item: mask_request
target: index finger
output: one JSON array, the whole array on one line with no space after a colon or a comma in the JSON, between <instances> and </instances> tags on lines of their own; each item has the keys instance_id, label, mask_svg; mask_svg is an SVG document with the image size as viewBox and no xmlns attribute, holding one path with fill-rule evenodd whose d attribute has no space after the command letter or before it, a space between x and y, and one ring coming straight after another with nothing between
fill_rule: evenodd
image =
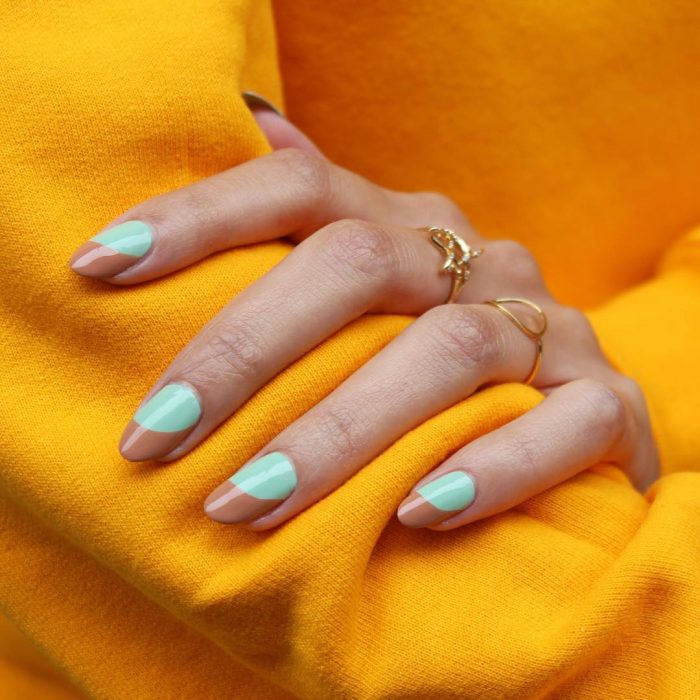
<instances>
[{"instance_id":1,"label":"index finger","mask_svg":"<svg viewBox=\"0 0 700 700\"><path fill-rule=\"evenodd\" d=\"M295 148L284 148L177 190L157 196L135 206L78 249L71 259L71 269L84 276L100 278L116 284L135 284L176 271L221 250L292 235L299 241L334 220L362 218L382 224L414 227L436 225L465 230L468 226L457 207L441 196L430 193L405 194L382 188L314 153Z\"/></svg>"}]
</instances>

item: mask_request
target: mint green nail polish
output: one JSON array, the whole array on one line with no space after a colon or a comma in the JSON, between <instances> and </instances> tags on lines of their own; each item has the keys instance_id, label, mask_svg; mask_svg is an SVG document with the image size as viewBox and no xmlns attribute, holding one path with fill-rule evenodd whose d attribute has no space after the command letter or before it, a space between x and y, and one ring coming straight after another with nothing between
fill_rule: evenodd
<instances>
[{"instance_id":1,"label":"mint green nail polish","mask_svg":"<svg viewBox=\"0 0 700 700\"><path fill-rule=\"evenodd\" d=\"M153 238L151 228L142 221L129 221L113 227L93 237L91 241L108 247L120 253L137 257L142 257L151 247Z\"/></svg>"},{"instance_id":2,"label":"mint green nail polish","mask_svg":"<svg viewBox=\"0 0 700 700\"><path fill-rule=\"evenodd\" d=\"M462 510L472 503L475 497L475 485L471 477L462 471L454 471L444 475L417 489L418 493L427 501L440 510L447 511L453 511Z\"/></svg>"},{"instance_id":3,"label":"mint green nail polish","mask_svg":"<svg viewBox=\"0 0 700 700\"><path fill-rule=\"evenodd\" d=\"M201 414L201 409L198 398L192 390L186 386L174 383L166 385L135 413L133 420L147 430L162 432L174 432L186 430L192 426L198 421Z\"/></svg>"},{"instance_id":4,"label":"mint green nail polish","mask_svg":"<svg viewBox=\"0 0 700 700\"><path fill-rule=\"evenodd\" d=\"M297 475L293 464L282 452L272 452L262 457L241 469L228 480L250 495L260 499L283 499L288 497L297 485Z\"/></svg>"}]
</instances>

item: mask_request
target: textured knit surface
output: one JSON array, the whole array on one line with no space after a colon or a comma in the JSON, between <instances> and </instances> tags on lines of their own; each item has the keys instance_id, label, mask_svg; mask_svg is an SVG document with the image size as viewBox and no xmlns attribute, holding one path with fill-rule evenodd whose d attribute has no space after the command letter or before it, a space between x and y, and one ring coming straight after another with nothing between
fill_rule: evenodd
<instances>
[{"instance_id":1,"label":"textured knit surface","mask_svg":"<svg viewBox=\"0 0 700 700\"><path fill-rule=\"evenodd\" d=\"M261 534L211 523L202 514L202 502L211 489L411 323L407 316L367 316L334 335L269 383L194 453L171 465L128 464L117 454L118 437L138 402L177 351L229 299L289 253L291 246L279 241L220 254L178 275L127 290L72 276L66 262L75 248L127 207L153 194L175 188L266 152L266 143L238 95L250 88L282 103L270 11L262 0L5 3L0 79L0 192L3 270L0 453L0 606L8 618L85 694L106 699L467 698L697 698L700 694L700 452L697 410L700 382L696 356L700 310L700 236L680 230L697 219L697 174L690 167L698 135L682 124L700 123L700 106L693 96L697 44L688 39L694 11L691 3L671 2L662 32L656 16L621 14L604 2L578 12L535 0L505 14L460 1L442 16L423 2L375 3L372 15L361 4L285 2L277 5L286 88L291 112L340 161L397 187L445 189L445 147L455 164L450 190L465 206L475 199L479 227L539 243L546 275L569 302L602 304L590 314L612 359L639 378L650 396L667 474L642 496L615 467L599 464L507 513L450 533L407 530L393 515L411 485L461 445L519 415L541 399L534 389L515 384L489 389L441 413L398 441L338 490L282 527ZM0 665L0 685L19 697L70 698L72 694L6 632ZM414 88L466 76L479 75L457 117L436 129L434 104ZM501 118L489 106L508 75L517 83L530 70L517 107L504 91ZM586 100L573 100L567 80L581 61L593 72ZM386 113L357 101L384 74ZM666 91L672 128L664 124L649 85ZM627 47L636 30L661 41L652 62L643 41ZM471 58L455 72L452 30ZM415 49L423 36L438 37L445 54ZM506 51L512 32L521 37L520 51ZM360 50L347 36L375 36ZM623 45L639 60L613 60ZM606 132L605 115L628 124ZM551 54L554 43L567 49L566 60ZM568 41L552 38L570 23ZM594 101L601 78L607 97ZM657 270L659 253L676 243ZM640 134L651 139L637 157ZM379 50L388 52L379 75Z\"/></svg>"}]
</instances>

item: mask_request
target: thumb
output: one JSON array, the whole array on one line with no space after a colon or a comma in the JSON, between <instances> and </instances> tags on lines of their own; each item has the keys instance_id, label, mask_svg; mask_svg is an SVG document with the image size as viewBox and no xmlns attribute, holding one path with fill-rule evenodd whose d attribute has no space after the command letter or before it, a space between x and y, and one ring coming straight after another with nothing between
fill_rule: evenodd
<instances>
[{"instance_id":1,"label":"thumb","mask_svg":"<svg viewBox=\"0 0 700 700\"><path fill-rule=\"evenodd\" d=\"M245 92L241 95L251 111L259 126L266 136L273 149L292 147L323 156L319 148L300 130L285 118L275 106L265 98L253 92Z\"/></svg>"}]
</instances>

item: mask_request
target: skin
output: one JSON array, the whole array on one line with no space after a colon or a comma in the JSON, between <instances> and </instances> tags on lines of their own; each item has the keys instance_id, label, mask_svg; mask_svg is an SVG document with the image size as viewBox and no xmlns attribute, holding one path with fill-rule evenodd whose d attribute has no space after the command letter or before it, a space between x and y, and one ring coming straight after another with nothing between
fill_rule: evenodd
<instances>
[{"instance_id":1,"label":"skin","mask_svg":"<svg viewBox=\"0 0 700 700\"><path fill-rule=\"evenodd\" d=\"M475 485L475 500L464 509L427 524L433 530L450 530L506 510L602 460L618 465L641 492L659 476L659 464L644 397L636 381L615 371L602 353L590 324L579 310L559 304L547 290L533 255L515 241L482 239L453 201L431 192L404 193L387 190L329 162L311 141L283 117L258 102L251 108L276 151L185 188L149 199L117 218L108 228L133 219L148 223L153 232L153 247L127 270L104 281L130 286L174 272L220 250L286 236L298 245L285 259L236 297L176 356L143 403L167 384L177 382L191 388L203 407L200 420L168 454L151 456L166 461L178 459L203 440L273 376L343 326L365 313L416 314L416 321L312 409L282 431L246 464L275 450L291 457L299 480L290 496L245 523L256 531L280 525L339 486L403 434L487 384L519 381L528 375L535 359L535 344L498 310L480 302L499 297L523 297L539 304L549 318L542 364L533 383L547 398L522 417L464 446L416 484L399 509L399 519L409 526L417 526L405 507L416 501L416 489L456 469L469 475ZM423 226L451 227L472 246L486 249L484 255L471 263L472 274L455 304L444 304L451 287L451 276L441 271L444 255L431 244ZM509 307L525 324L537 326L538 320L526 306Z\"/></svg>"}]
</instances>

